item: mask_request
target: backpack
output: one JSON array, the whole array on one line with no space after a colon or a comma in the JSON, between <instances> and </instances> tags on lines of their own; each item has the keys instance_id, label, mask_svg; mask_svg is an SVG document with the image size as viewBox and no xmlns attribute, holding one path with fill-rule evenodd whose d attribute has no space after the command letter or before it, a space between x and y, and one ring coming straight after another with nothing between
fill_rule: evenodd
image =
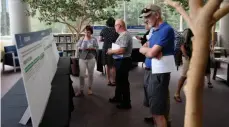
<instances>
[{"instance_id":1,"label":"backpack","mask_svg":"<svg viewBox=\"0 0 229 127\"><path fill-rule=\"evenodd\" d=\"M174 51L176 51L174 53L175 63L177 67L177 71L178 70L180 65L182 65L182 53L180 48L182 43L184 42L184 38L183 38L182 34L175 30L174 29L175 37L175 41L174 42L175 46L173 47L175 47Z\"/></svg>"}]
</instances>

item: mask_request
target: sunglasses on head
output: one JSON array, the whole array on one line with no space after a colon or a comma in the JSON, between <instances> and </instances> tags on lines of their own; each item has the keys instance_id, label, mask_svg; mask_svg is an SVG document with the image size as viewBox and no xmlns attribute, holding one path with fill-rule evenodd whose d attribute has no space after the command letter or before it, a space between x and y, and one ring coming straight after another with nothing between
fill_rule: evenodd
<instances>
[{"instance_id":1,"label":"sunglasses on head","mask_svg":"<svg viewBox=\"0 0 229 127\"><path fill-rule=\"evenodd\" d=\"M141 11L142 15L143 13L147 13L151 11L152 12L157 12L159 10L154 10L145 8Z\"/></svg>"},{"instance_id":2,"label":"sunglasses on head","mask_svg":"<svg viewBox=\"0 0 229 127\"><path fill-rule=\"evenodd\" d=\"M143 13L147 13L151 11L153 11L153 10L145 8L140 12Z\"/></svg>"}]
</instances>

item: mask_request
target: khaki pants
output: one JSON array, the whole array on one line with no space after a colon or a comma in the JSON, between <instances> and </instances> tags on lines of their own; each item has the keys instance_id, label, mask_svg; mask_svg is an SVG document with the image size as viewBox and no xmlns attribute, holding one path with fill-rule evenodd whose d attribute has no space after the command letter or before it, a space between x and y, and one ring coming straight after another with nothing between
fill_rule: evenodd
<instances>
[{"instance_id":1,"label":"khaki pants","mask_svg":"<svg viewBox=\"0 0 229 127\"><path fill-rule=\"evenodd\" d=\"M83 90L84 88L85 83L86 69L88 73L88 86L91 87L93 83L93 76L95 64L96 61L95 58L91 58L93 59L83 60L85 59L79 59L80 76L80 90Z\"/></svg>"}]
</instances>

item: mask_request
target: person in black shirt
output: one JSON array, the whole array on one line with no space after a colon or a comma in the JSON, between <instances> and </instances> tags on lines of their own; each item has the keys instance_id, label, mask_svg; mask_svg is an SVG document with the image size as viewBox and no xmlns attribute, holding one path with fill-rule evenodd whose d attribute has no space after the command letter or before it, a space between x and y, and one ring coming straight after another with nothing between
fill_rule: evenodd
<instances>
[{"instance_id":1,"label":"person in black shirt","mask_svg":"<svg viewBox=\"0 0 229 127\"><path fill-rule=\"evenodd\" d=\"M183 68L180 79L179 79L178 83L178 87L175 93L174 98L176 102L182 102L182 100L180 96L180 93L183 86L187 78L187 73L189 68L190 62L190 60L192 56L192 41L194 37L194 36L190 28L186 29L185 29L183 33L185 40L184 38L184 42L181 46L181 49L183 57L182 59L183 63ZM213 88L212 84L210 80L210 56L208 59L208 62L206 70L206 75L208 82L208 88Z\"/></svg>"},{"instance_id":2,"label":"person in black shirt","mask_svg":"<svg viewBox=\"0 0 229 127\"><path fill-rule=\"evenodd\" d=\"M106 69L107 75L108 84L109 86L113 86L117 85L115 83L115 77L116 73L114 65L114 60L112 56L113 55L110 55L106 54L108 50L108 49L112 47L112 43L115 43L119 35L115 30L114 26L115 24L115 19L111 17L107 20L106 25L108 26L106 27L102 30L100 34L100 38L99 40L104 42L102 52L102 61L103 65L106 65Z\"/></svg>"},{"instance_id":3,"label":"person in black shirt","mask_svg":"<svg viewBox=\"0 0 229 127\"><path fill-rule=\"evenodd\" d=\"M190 60L192 53L192 37L194 36L191 30L191 29L187 28L189 29L185 29L183 33L184 39L184 43L181 44L180 48L182 52L182 56L183 66L180 79L179 79L178 83L178 87L175 93L174 97L175 101L180 102L182 102L182 98L181 100L180 93L182 88L185 82L187 77L187 73L189 68Z\"/></svg>"},{"instance_id":4,"label":"person in black shirt","mask_svg":"<svg viewBox=\"0 0 229 127\"><path fill-rule=\"evenodd\" d=\"M140 40L142 45L143 45L148 41L147 36L148 34L149 36L150 28L150 27L146 21L145 24L145 28L147 31L143 36L143 37L136 36L137 39Z\"/></svg>"}]
</instances>

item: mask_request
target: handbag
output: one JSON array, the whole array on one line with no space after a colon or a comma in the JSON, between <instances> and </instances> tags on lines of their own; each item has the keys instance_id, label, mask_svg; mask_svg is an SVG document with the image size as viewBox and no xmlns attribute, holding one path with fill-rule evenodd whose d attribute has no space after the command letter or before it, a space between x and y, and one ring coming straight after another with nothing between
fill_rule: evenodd
<instances>
[{"instance_id":1,"label":"handbag","mask_svg":"<svg viewBox=\"0 0 229 127\"><path fill-rule=\"evenodd\" d=\"M72 75L73 75L78 77L80 73L79 64L79 59L77 58L71 58L71 64L72 62L71 67Z\"/></svg>"}]
</instances>

